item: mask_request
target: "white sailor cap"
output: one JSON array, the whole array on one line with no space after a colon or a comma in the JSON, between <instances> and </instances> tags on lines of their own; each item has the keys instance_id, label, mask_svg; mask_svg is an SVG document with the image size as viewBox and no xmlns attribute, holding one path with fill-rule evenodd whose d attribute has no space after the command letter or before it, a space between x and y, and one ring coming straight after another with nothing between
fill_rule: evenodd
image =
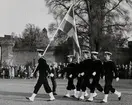
<instances>
[{"instance_id":1,"label":"white sailor cap","mask_svg":"<svg viewBox=\"0 0 132 105\"><path fill-rule=\"evenodd\" d=\"M112 55L112 53L108 51L105 51L104 54L111 55Z\"/></svg>"},{"instance_id":2,"label":"white sailor cap","mask_svg":"<svg viewBox=\"0 0 132 105\"><path fill-rule=\"evenodd\" d=\"M75 56L73 55L67 55L68 58L73 58Z\"/></svg>"},{"instance_id":3,"label":"white sailor cap","mask_svg":"<svg viewBox=\"0 0 132 105\"><path fill-rule=\"evenodd\" d=\"M37 52L44 52L44 50L42 49L37 49Z\"/></svg>"},{"instance_id":4,"label":"white sailor cap","mask_svg":"<svg viewBox=\"0 0 132 105\"><path fill-rule=\"evenodd\" d=\"M89 53L89 51L87 50L82 50L83 53Z\"/></svg>"},{"instance_id":5,"label":"white sailor cap","mask_svg":"<svg viewBox=\"0 0 132 105\"><path fill-rule=\"evenodd\" d=\"M98 55L98 52L96 51L92 51L91 54L94 55Z\"/></svg>"}]
</instances>

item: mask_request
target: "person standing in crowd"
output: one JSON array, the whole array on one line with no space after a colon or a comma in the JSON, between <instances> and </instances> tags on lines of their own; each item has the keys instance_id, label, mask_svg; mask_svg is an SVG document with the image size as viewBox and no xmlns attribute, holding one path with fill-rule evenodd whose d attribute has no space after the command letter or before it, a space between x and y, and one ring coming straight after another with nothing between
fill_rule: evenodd
<instances>
[{"instance_id":1,"label":"person standing in crowd","mask_svg":"<svg viewBox=\"0 0 132 105\"><path fill-rule=\"evenodd\" d=\"M104 98L101 102L102 103L106 103L108 101L108 97L109 91L110 91L118 96L118 99L121 100L121 92L119 92L113 88L112 83L114 76L115 73L116 81L119 81L118 73L117 72L115 63L112 61L110 57L111 57L112 53L107 51L104 52L105 56L104 54L105 60L104 64L103 62L104 76L105 80L104 93L104 95L105 93Z\"/></svg>"},{"instance_id":2,"label":"person standing in crowd","mask_svg":"<svg viewBox=\"0 0 132 105\"><path fill-rule=\"evenodd\" d=\"M125 73L124 71L125 79L128 79L128 65L126 64L124 69Z\"/></svg>"},{"instance_id":3,"label":"person standing in crowd","mask_svg":"<svg viewBox=\"0 0 132 105\"><path fill-rule=\"evenodd\" d=\"M92 71L93 71L92 75L92 79L93 79L91 84L90 95L89 99L86 101L92 102L93 100L95 89L96 88L101 92L103 92L103 88L102 87L99 83L100 77L104 78L103 77L103 74L102 63L100 59L98 59L98 52L94 51L91 52L92 64Z\"/></svg>"},{"instance_id":4,"label":"person standing in crowd","mask_svg":"<svg viewBox=\"0 0 132 105\"><path fill-rule=\"evenodd\" d=\"M34 73L33 72L32 75L33 77L33 73L34 75L38 70L39 72L39 77L37 82L34 88L33 95L32 93L31 97L27 97L25 98L31 101L34 101L35 97L37 94L41 86L43 85L45 90L49 95L50 97L49 101L51 101L55 100L55 98L52 92L47 79L47 74L48 76L47 71L49 73L51 77L55 75L51 73L50 70L49 66L46 61L43 55L44 51L43 49L39 49L37 50L38 52L38 56L40 57L38 61L38 65Z\"/></svg>"},{"instance_id":5,"label":"person standing in crowd","mask_svg":"<svg viewBox=\"0 0 132 105\"><path fill-rule=\"evenodd\" d=\"M57 85L56 78L57 72L56 74L57 70L57 63L55 62L54 61L50 68L50 72L54 74L54 75L51 76L50 79L51 77L52 87L53 95L57 95L56 91Z\"/></svg>"},{"instance_id":6,"label":"person standing in crowd","mask_svg":"<svg viewBox=\"0 0 132 105\"><path fill-rule=\"evenodd\" d=\"M58 77L60 78L64 78L62 79L66 78L64 76L65 72L63 72L64 67L67 67L65 65L60 62L58 65Z\"/></svg>"},{"instance_id":7,"label":"person standing in crowd","mask_svg":"<svg viewBox=\"0 0 132 105\"><path fill-rule=\"evenodd\" d=\"M71 96L70 92L73 91L73 93L74 91L73 96L76 97L75 94L76 96L76 91L74 83L74 80L76 76L76 73L75 68L76 64L74 63L73 62L73 57L75 56L71 55L66 56L68 57L68 64L66 68L64 68L63 72L67 73L67 76L68 82L66 90L67 89L66 95L63 97L69 97L67 98L71 97ZM63 73L62 72L62 74L63 74Z\"/></svg>"},{"instance_id":8,"label":"person standing in crowd","mask_svg":"<svg viewBox=\"0 0 132 105\"><path fill-rule=\"evenodd\" d=\"M132 77L132 64L130 62L128 69L128 78L131 79Z\"/></svg>"}]
</instances>

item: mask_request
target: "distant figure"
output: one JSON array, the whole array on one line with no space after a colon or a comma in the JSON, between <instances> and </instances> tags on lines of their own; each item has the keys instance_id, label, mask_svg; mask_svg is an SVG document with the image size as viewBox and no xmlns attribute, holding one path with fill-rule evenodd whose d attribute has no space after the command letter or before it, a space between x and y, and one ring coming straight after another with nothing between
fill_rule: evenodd
<instances>
[{"instance_id":1,"label":"distant figure","mask_svg":"<svg viewBox=\"0 0 132 105\"><path fill-rule=\"evenodd\" d=\"M56 78L57 72L56 74L57 70L56 72L57 68L57 63L54 62L51 66L50 68L50 72L54 75L50 75L51 80L52 84L52 87L53 95L57 95L56 91L57 85Z\"/></svg>"}]
</instances>

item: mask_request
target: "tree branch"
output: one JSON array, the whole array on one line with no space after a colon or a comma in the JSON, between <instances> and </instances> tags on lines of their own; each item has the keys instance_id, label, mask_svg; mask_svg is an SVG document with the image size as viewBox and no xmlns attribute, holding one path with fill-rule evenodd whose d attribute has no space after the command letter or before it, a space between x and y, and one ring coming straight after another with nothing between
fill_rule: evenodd
<instances>
[{"instance_id":1,"label":"tree branch","mask_svg":"<svg viewBox=\"0 0 132 105\"><path fill-rule=\"evenodd\" d=\"M111 9L104 14L104 16L105 16L113 10L119 6L119 4L124 0L118 0L120 1L116 4L118 5L116 5Z\"/></svg>"},{"instance_id":2,"label":"tree branch","mask_svg":"<svg viewBox=\"0 0 132 105\"><path fill-rule=\"evenodd\" d=\"M103 28L112 27L119 26L124 27L128 24L115 24L111 25L103 26Z\"/></svg>"},{"instance_id":3,"label":"tree branch","mask_svg":"<svg viewBox=\"0 0 132 105\"><path fill-rule=\"evenodd\" d=\"M89 23L85 21L87 20L83 19L75 10L75 14L81 19L89 26Z\"/></svg>"},{"instance_id":4,"label":"tree branch","mask_svg":"<svg viewBox=\"0 0 132 105\"><path fill-rule=\"evenodd\" d=\"M68 11L69 7L67 7L63 4L60 2L58 2L58 3L54 5L54 8L57 6L61 5L62 6ZM88 22L87 23L85 19L83 19L75 10L75 14L81 19L88 25L89 25Z\"/></svg>"}]
</instances>

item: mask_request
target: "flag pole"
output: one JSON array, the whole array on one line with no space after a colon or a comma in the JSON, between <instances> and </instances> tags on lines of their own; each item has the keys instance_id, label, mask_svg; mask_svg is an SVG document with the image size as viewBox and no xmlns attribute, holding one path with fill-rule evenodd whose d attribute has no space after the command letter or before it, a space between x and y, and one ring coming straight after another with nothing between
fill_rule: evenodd
<instances>
[{"instance_id":1,"label":"flag pole","mask_svg":"<svg viewBox=\"0 0 132 105\"><path fill-rule=\"evenodd\" d=\"M66 14L64 17L67 15L71 8L72 8L72 6L75 6L80 3L81 0L79 0L77 3L75 3L75 0L74 0L73 4L70 7ZM63 19L60 24L56 31L54 34L51 39L53 39L57 33L64 20L64 18ZM43 57L45 54L50 45L51 44L52 40L49 43L46 48L45 51L44 50ZM76 4L76 5L75 4Z\"/></svg>"},{"instance_id":2,"label":"flag pole","mask_svg":"<svg viewBox=\"0 0 132 105\"><path fill-rule=\"evenodd\" d=\"M60 27L65 19L63 17L63 19L60 24L56 31L52 37L51 39L52 39L54 38L58 31ZM43 54L43 56L44 56L52 41L53 40L51 40L47 46ZM71 6L64 17L68 14L69 10L72 8L73 4Z\"/></svg>"},{"instance_id":3,"label":"flag pole","mask_svg":"<svg viewBox=\"0 0 132 105\"><path fill-rule=\"evenodd\" d=\"M76 36L75 39L77 38L78 40L77 33L76 24L74 12L74 7L80 3L80 2L79 0L76 4L75 1L76 0L74 0L74 4L73 11L74 20L75 32L76 35L74 36ZM79 53L74 52L75 55L78 63L80 62L80 57L81 53L80 48L78 45L79 49ZM79 42L78 43L79 45ZM74 46L75 48L75 45Z\"/></svg>"},{"instance_id":4,"label":"flag pole","mask_svg":"<svg viewBox=\"0 0 132 105\"><path fill-rule=\"evenodd\" d=\"M82 1L80 0L79 1L75 3L75 0L74 1L73 3L75 7L76 6Z\"/></svg>"},{"instance_id":5,"label":"flag pole","mask_svg":"<svg viewBox=\"0 0 132 105\"><path fill-rule=\"evenodd\" d=\"M51 40L50 40L50 41L45 50L43 54L43 56L44 56L51 43L53 41ZM52 37L52 38L50 39L53 39L57 33L59 29L58 27L57 29L53 36Z\"/></svg>"}]
</instances>

